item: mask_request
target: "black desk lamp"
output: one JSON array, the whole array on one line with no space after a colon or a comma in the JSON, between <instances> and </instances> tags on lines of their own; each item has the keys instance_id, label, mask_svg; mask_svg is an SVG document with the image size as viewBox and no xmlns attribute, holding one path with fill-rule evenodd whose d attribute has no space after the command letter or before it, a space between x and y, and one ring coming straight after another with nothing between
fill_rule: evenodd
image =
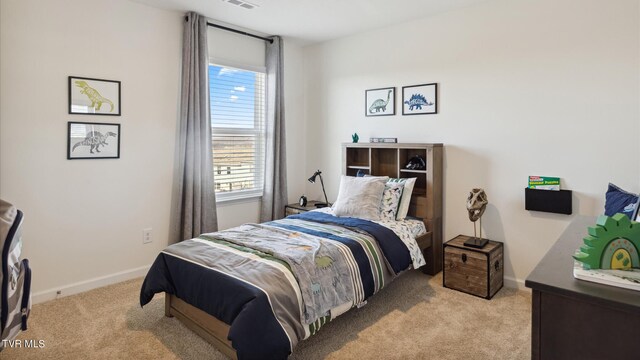
<instances>
[{"instance_id":1,"label":"black desk lamp","mask_svg":"<svg viewBox=\"0 0 640 360\"><path fill-rule=\"evenodd\" d=\"M321 176L322 172L318 170L307 180L311 183L315 183L316 181L316 177L318 177L319 176L322 187L323 192L325 199L325 203L316 203L315 206L319 208L326 207L330 205L327 198L324 185L322 175Z\"/></svg>"}]
</instances>

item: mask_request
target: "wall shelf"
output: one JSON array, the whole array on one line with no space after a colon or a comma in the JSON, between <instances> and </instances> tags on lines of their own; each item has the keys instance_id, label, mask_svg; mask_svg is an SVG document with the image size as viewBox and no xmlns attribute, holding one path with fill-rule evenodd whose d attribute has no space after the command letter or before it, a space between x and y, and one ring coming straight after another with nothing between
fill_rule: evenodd
<instances>
[{"instance_id":1,"label":"wall shelf","mask_svg":"<svg viewBox=\"0 0 640 360\"><path fill-rule=\"evenodd\" d=\"M544 190L525 188L525 209L527 210L545 212L569 215L572 214L572 190Z\"/></svg>"}]
</instances>

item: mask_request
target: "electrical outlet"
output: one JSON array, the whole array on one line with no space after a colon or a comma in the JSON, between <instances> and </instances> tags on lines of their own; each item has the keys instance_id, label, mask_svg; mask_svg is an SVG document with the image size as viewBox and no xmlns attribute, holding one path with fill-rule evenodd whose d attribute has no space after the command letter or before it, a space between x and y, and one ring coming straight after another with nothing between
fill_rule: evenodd
<instances>
[{"instance_id":1,"label":"electrical outlet","mask_svg":"<svg viewBox=\"0 0 640 360\"><path fill-rule=\"evenodd\" d=\"M152 228L145 228L147 229L143 229L143 244L150 243L152 242Z\"/></svg>"}]
</instances>

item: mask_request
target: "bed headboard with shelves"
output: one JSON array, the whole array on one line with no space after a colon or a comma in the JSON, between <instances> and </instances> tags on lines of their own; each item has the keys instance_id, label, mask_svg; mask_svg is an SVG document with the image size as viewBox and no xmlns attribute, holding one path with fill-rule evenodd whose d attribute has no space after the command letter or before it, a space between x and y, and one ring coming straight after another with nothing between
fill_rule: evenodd
<instances>
[{"instance_id":1,"label":"bed headboard with shelves","mask_svg":"<svg viewBox=\"0 0 640 360\"><path fill-rule=\"evenodd\" d=\"M416 184L413 191L408 215L423 219L427 229L431 234L432 246L425 254L427 262L427 273L435 274L442 269L442 178L442 160L443 144L416 143L342 143L342 174L354 177L360 171L375 176L387 176L395 178L416 178ZM404 168L410 159L417 155L421 156L426 161L426 170L413 170Z\"/></svg>"}]
</instances>

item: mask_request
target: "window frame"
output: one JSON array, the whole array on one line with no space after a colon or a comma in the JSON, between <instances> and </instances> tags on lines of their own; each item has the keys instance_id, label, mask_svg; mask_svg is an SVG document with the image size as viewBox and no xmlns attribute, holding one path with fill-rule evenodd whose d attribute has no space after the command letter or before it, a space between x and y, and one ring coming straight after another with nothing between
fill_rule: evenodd
<instances>
[{"instance_id":1,"label":"window frame","mask_svg":"<svg viewBox=\"0 0 640 360\"><path fill-rule=\"evenodd\" d=\"M263 112L263 125L261 141L262 155L262 176L264 177L266 162L266 143L267 131L266 127L267 119L266 99L267 95L267 75L266 66L261 66L249 65L241 63L213 57L209 57L207 72L209 75L209 66L216 66L227 67L245 71L260 73L264 74L264 89L262 96L264 101ZM243 190L235 190L227 192L216 192L214 184L214 191L217 203L231 202L235 201L244 200L258 199L263 196L264 186L264 178L261 180L263 187L259 189ZM224 134L237 134L260 133L260 130L255 130L255 126L254 129L222 128L217 128L224 131ZM216 165L212 163L214 177L214 181L217 172ZM215 135L213 123L211 123L211 128L212 140ZM209 87L211 84L211 79L208 79ZM254 157L260 156L255 152ZM212 147L212 161L213 159L213 145ZM209 93L209 100L212 98ZM210 123L212 118L210 113ZM211 102L208 106L211 107Z\"/></svg>"}]
</instances>

